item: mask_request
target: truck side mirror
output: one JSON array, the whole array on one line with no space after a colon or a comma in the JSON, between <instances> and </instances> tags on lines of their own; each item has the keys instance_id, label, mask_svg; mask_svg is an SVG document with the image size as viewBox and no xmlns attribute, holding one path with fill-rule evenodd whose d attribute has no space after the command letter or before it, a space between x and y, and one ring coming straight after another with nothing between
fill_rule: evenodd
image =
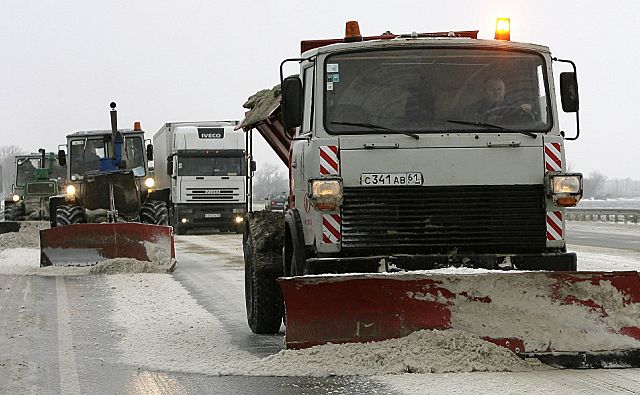
<instances>
[{"instance_id":1,"label":"truck side mirror","mask_svg":"<svg viewBox=\"0 0 640 395\"><path fill-rule=\"evenodd\" d=\"M256 165L256 161L253 161L253 159L250 163L250 170L251 172L255 172L257 167Z\"/></svg>"},{"instance_id":2,"label":"truck side mirror","mask_svg":"<svg viewBox=\"0 0 640 395\"><path fill-rule=\"evenodd\" d=\"M564 112L577 112L579 108L579 104L578 85L576 76L576 72L562 72L560 75L560 85L562 108Z\"/></svg>"},{"instance_id":3,"label":"truck side mirror","mask_svg":"<svg viewBox=\"0 0 640 395\"><path fill-rule=\"evenodd\" d=\"M167 161L166 171L167 175L172 176L173 174L173 157L168 155L166 163Z\"/></svg>"},{"instance_id":4,"label":"truck side mirror","mask_svg":"<svg viewBox=\"0 0 640 395\"><path fill-rule=\"evenodd\" d=\"M303 95L303 88L301 79L297 76L289 76L283 80L281 88L282 101L281 104L283 124L285 131L302 125L303 105L304 96Z\"/></svg>"},{"instance_id":5,"label":"truck side mirror","mask_svg":"<svg viewBox=\"0 0 640 395\"><path fill-rule=\"evenodd\" d=\"M147 159L148 161L152 161L154 157L153 145L152 144L148 144L146 147L146 153Z\"/></svg>"},{"instance_id":6,"label":"truck side mirror","mask_svg":"<svg viewBox=\"0 0 640 395\"><path fill-rule=\"evenodd\" d=\"M58 164L63 167L64 166L66 166L66 152L63 150L59 150L58 153Z\"/></svg>"}]
</instances>

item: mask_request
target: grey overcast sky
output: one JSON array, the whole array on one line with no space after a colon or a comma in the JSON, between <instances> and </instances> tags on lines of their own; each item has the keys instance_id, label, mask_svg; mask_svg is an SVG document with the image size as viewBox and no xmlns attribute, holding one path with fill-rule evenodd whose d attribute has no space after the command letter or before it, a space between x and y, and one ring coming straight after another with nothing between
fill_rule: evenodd
<instances>
[{"instance_id":1,"label":"grey overcast sky","mask_svg":"<svg viewBox=\"0 0 640 395\"><path fill-rule=\"evenodd\" d=\"M119 125L125 127L139 119L150 137L167 121L242 119L244 100L259 89L271 87L278 82L278 69L281 59L298 56L301 39L338 38L343 36L345 20L358 20L363 35L376 35L388 30L397 33L480 29L480 38L492 38L496 17L511 17L512 40L548 45L555 57L573 59L577 63L581 100L581 138L565 145L570 169L588 174L598 171L610 177L640 179L640 88L640 46L636 45L640 31L640 1L548 0L526 1L426 1L293 1L117 0L103 1L81 0L1 0L0 5L0 117L2 121L0 145L15 144L31 152L42 146L53 151L74 130L109 128L108 105L111 100L118 103ZM279 162L266 145L260 144L255 155L258 162ZM575 129L573 118L566 118L561 126L571 137Z\"/></svg>"}]
</instances>

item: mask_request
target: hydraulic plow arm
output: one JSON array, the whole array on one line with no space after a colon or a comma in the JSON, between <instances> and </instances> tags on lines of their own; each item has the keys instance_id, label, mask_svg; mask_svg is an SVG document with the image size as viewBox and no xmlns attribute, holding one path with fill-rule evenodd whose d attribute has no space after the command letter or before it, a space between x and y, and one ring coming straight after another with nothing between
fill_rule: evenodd
<instances>
[{"instance_id":1,"label":"hydraulic plow arm","mask_svg":"<svg viewBox=\"0 0 640 395\"><path fill-rule=\"evenodd\" d=\"M408 273L356 275L308 276L278 279L283 292L286 312L286 345L290 348L303 348L326 343L365 342L401 337L420 329L454 329L466 331L509 349L520 355L537 357L545 362L571 367L640 366L640 274L636 272L538 272L463 274L435 274L416 272Z\"/></svg>"}]
</instances>

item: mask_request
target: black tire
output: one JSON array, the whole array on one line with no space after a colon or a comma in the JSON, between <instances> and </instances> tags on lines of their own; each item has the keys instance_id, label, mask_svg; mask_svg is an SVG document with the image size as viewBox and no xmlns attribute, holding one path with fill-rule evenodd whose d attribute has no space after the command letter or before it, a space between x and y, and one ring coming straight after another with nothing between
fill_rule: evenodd
<instances>
[{"instance_id":1,"label":"black tire","mask_svg":"<svg viewBox=\"0 0 640 395\"><path fill-rule=\"evenodd\" d=\"M11 204L5 207L5 221L24 221L25 218L24 207L22 204Z\"/></svg>"},{"instance_id":2,"label":"black tire","mask_svg":"<svg viewBox=\"0 0 640 395\"><path fill-rule=\"evenodd\" d=\"M56 226L63 226L67 225L80 223L84 222L83 212L81 207L76 205L62 205L57 207L56 212Z\"/></svg>"},{"instance_id":3,"label":"black tire","mask_svg":"<svg viewBox=\"0 0 640 395\"><path fill-rule=\"evenodd\" d=\"M172 224L173 230L175 235L182 235L186 233L185 228L180 222L180 220L177 207L173 206L170 210L171 226Z\"/></svg>"},{"instance_id":4,"label":"black tire","mask_svg":"<svg viewBox=\"0 0 640 395\"><path fill-rule=\"evenodd\" d=\"M142 206L140 216L141 222L148 224L161 225L168 225L169 221L169 217L166 202L162 201L146 201Z\"/></svg>"},{"instance_id":5,"label":"black tire","mask_svg":"<svg viewBox=\"0 0 640 395\"><path fill-rule=\"evenodd\" d=\"M245 232L244 250L245 272L245 298L248 324L254 334L276 334L279 332L283 317L284 306L281 292L276 280L277 280L278 274L268 270L257 270L261 266L259 260L261 255L256 253L250 231Z\"/></svg>"}]
</instances>

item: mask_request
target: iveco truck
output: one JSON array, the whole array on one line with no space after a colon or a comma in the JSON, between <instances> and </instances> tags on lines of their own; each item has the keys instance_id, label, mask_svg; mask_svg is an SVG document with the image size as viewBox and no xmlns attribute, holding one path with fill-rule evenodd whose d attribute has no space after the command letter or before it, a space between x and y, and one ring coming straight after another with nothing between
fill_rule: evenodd
<instances>
[{"instance_id":1,"label":"iveco truck","mask_svg":"<svg viewBox=\"0 0 640 395\"><path fill-rule=\"evenodd\" d=\"M154 136L156 191L168 202L170 222L176 234L183 234L189 229L231 231L241 232L246 210L246 155L244 135L241 131L234 131L237 121L209 121L205 122L180 122L166 123Z\"/></svg>"}]
</instances>

